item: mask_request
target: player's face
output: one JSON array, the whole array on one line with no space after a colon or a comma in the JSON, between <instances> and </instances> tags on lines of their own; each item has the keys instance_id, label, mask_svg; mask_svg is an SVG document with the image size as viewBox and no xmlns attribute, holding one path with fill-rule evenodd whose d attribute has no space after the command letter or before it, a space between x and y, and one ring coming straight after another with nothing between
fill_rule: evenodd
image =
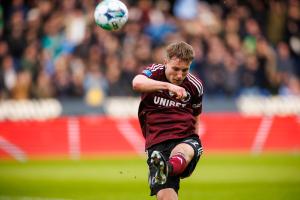
<instances>
[{"instance_id":1,"label":"player's face","mask_svg":"<svg viewBox=\"0 0 300 200\"><path fill-rule=\"evenodd\" d=\"M190 63L185 62L175 57L165 61L166 71L165 71L168 81L176 85L180 85L186 77L189 71L190 65Z\"/></svg>"}]
</instances>

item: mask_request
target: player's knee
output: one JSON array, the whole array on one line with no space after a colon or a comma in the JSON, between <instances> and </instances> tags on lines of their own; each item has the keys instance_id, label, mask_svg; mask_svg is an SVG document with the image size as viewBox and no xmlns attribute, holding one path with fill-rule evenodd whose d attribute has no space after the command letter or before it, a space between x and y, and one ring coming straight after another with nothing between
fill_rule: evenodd
<instances>
[{"instance_id":1,"label":"player's knee","mask_svg":"<svg viewBox=\"0 0 300 200\"><path fill-rule=\"evenodd\" d=\"M178 198L177 194L174 189L170 188L168 188L160 190L157 194L157 200L178 200Z\"/></svg>"},{"instance_id":2,"label":"player's knee","mask_svg":"<svg viewBox=\"0 0 300 200\"><path fill-rule=\"evenodd\" d=\"M181 155L185 158L187 162L191 161L194 155L194 150L190 145L185 143L182 143L178 145L172 150L171 155L171 156L176 155Z\"/></svg>"}]
</instances>

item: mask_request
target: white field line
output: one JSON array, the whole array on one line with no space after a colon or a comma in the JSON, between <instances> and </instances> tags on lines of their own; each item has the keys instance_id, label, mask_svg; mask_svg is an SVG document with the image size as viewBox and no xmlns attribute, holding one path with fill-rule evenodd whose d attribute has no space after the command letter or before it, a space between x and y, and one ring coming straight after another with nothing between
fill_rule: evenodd
<instances>
[{"instance_id":1,"label":"white field line","mask_svg":"<svg viewBox=\"0 0 300 200\"><path fill-rule=\"evenodd\" d=\"M80 147L80 128L79 123L77 118L72 117L68 119L68 134L69 148L69 152L71 159L76 160L80 159L81 150Z\"/></svg>"},{"instance_id":2,"label":"white field line","mask_svg":"<svg viewBox=\"0 0 300 200\"><path fill-rule=\"evenodd\" d=\"M21 162L26 162L27 160L26 154L18 147L7 140L1 136L0 137L0 149L1 149L6 152L17 160Z\"/></svg>"},{"instance_id":3,"label":"white field line","mask_svg":"<svg viewBox=\"0 0 300 200\"><path fill-rule=\"evenodd\" d=\"M272 126L273 121L273 117L271 116L266 116L264 117L263 117L257 132L252 146L251 151L253 154L258 154L262 152L263 148L269 134L271 126Z\"/></svg>"},{"instance_id":4,"label":"white field line","mask_svg":"<svg viewBox=\"0 0 300 200\"><path fill-rule=\"evenodd\" d=\"M138 153L142 155L145 153L144 148L145 147L144 144L145 143L142 137L126 119L120 119L117 124L117 128L118 128L120 132L123 136L131 145L135 150Z\"/></svg>"},{"instance_id":5,"label":"white field line","mask_svg":"<svg viewBox=\"0 0 300 200\"><path fill-rule=\"evenodd\" d=\"M37 197L21 196L0 196L0 200L69 200L71 199L59 198L55 198L41 197Z\"/></svg>"}]
</instances>

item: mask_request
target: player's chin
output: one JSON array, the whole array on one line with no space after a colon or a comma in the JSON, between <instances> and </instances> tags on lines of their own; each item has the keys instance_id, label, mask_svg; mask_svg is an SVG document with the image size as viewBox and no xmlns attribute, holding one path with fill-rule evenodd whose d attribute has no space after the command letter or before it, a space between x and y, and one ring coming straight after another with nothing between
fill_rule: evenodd
<instances>
[{"instance_id":1,"label":"player's chin","mask_svg":"<svg viewBox=\"0 0 300 200\"><path fill-rule=\"evenodd\" d=\"M174 79L173 84L177 85L181 85L182 83L182 81L180 80L175 80Z\"/></svg>"}]
</instances>

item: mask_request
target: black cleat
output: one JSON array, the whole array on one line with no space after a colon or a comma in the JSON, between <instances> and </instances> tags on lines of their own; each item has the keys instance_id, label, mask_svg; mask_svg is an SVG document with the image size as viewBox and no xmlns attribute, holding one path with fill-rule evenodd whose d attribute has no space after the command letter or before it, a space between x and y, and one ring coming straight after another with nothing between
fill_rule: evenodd
<instances>
[{"instance_id":1,"label":"black cleat","mask_svg":"<svg viewBox=\"0 0 300 200\"><path fill-rule=\"evenodd\" d=\"M150 163L152 168L154 169L153 172L153 174L150 174L151 182L155 184L161 184L161 185L166 183L168 174L168 167L167 162L164 158L162 154L158 151L153 151L151 155Z\"/></svg>"}]
</instances>

